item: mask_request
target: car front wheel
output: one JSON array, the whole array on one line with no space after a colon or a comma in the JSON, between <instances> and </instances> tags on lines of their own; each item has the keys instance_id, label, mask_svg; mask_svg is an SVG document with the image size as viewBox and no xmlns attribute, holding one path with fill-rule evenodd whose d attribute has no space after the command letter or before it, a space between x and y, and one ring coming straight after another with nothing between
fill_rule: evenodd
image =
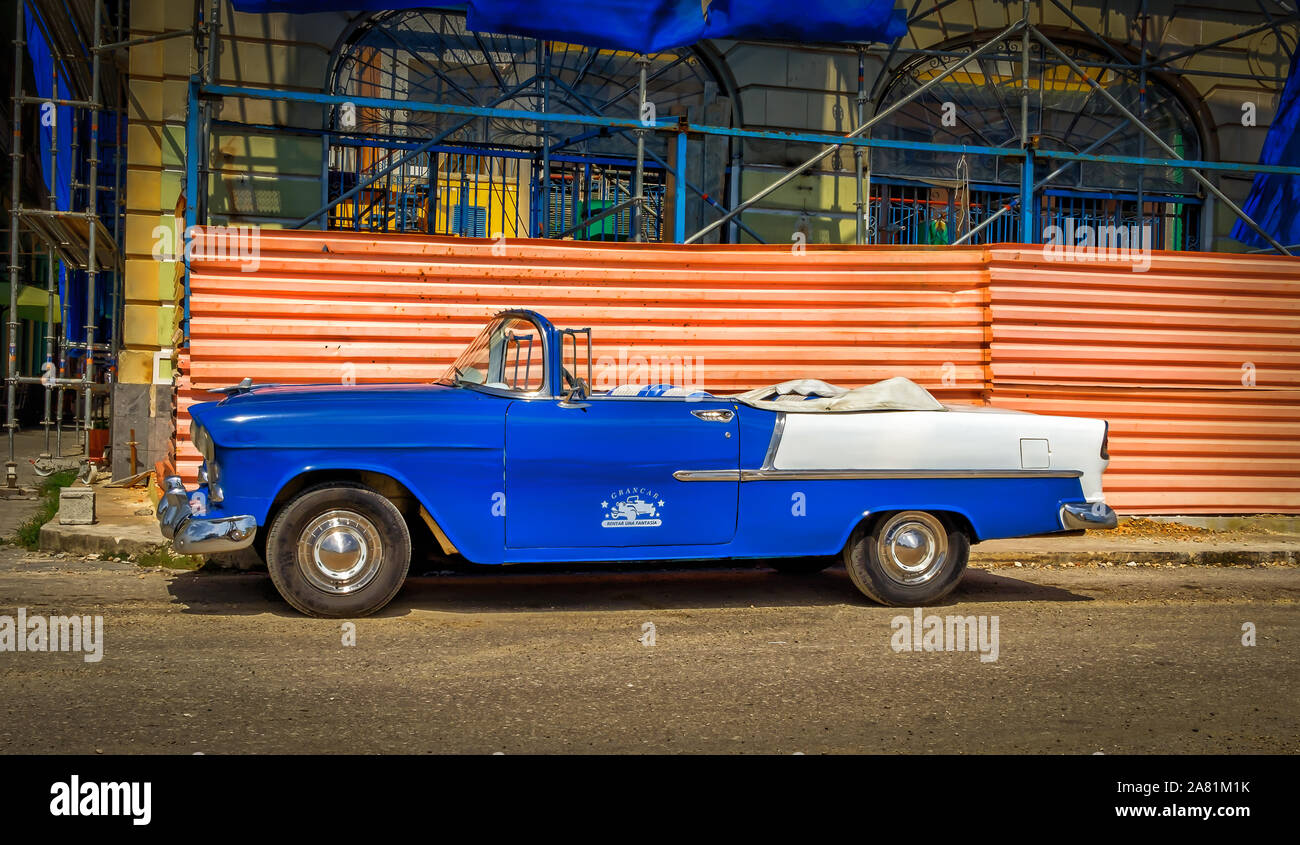
<instances>
[{"instance_id":1,"label":"car front wheel","mask_svg":"<svg viewBox=\"0 0 1300 845\"><path fill-rule=\"evenodd\" d=\"M267 568L278 591L291 606L308 615L334 618L367 616L388 604L400 589L406 577L411 559L411 537L403 516L387 498L362 485L338 483L311 488L298 495L278 513L266 538Z\"/></svg>"},{"instance_id":2,"label":"car front wheel","mask_svg":"<svg viewBox=\"0 0 1300 845\"><path fill-rule=\"evenodd\" d=\"M885 514L868 524L864 523L854 531L843 553L846 568L855 586L870 599L882 604L894 606L915 606L936 602L952 591L961 579L969 559L970 541L963 531L949 528L936 514L922 511L904 511Z\"/></svg>"}]
</instances>

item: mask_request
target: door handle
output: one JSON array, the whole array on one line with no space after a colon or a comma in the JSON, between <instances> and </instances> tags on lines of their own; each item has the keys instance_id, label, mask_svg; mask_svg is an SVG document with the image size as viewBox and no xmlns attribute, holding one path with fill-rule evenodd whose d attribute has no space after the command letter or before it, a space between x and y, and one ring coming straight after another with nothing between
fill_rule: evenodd
<instances>
[{"instance_id":1,"label":"door handle","mask_svg":"<svg viewBox=\"0 0 1300 845\"><path fill-rule=\"evenodd\" d=\"M704 421L729 423L734 418L734 412L730 410L718 409L712 409L710 410L696 410L689 412L694 416Z\"/></svg>"}]
</instances>

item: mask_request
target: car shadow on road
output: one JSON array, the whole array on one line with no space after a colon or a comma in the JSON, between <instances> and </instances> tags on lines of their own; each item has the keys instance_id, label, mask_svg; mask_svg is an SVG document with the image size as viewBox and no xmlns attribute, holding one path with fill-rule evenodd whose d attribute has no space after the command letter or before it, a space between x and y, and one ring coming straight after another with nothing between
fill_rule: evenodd
<instances>
[{"instance_id":1,"label":"car shadow on road","mask_svg":"<svg viewBox=\"0 0 1300 845\"><path fill-rule=\"evenodd\" d=\"M460 613L522 613L579 611L682 610L726 608L872 605L855 589L842 565L811 575L786 575L761 564L743 568L731 565L613 563L493 567L461 566L455 570L410 576L395 600L375 616L394 617L417 611ZM266 573L216 574L196 571L175 577L168 588L185 613L209 615L249 615L266 613L289 617L300 616L280 599ZM1091 599L1068 590L971 569L957 589L937 607L976 602L1087 601Z\"/></svg>"},{"instance_id":2,"label":"car shadow on road","mask_svg":"<svg viewBox=\"0 0 1300 845\"><path fill-rule=\"evenodd\" d=\"M178 573L169 581L167 589L173 600L182 606L182 612L188 614L231 616L269 614L277 616L304 618L282 600L266 572L217 572L198 570Z\"/></svg>"},{"instance_id":3,"label":"car shadow on road","mask_svg":"<svg viewBox=\"0 0 1300 845\"><path fill-rule=\"evenodd\" d=\"M1063 588L1019 579L981 569L969 568L958 586L945 600L942 604L956 604L972 602L1020 602L1024 601L1065 602L1095 601L1094 597L1073 592Z\"/></svg>"}]
</instances>

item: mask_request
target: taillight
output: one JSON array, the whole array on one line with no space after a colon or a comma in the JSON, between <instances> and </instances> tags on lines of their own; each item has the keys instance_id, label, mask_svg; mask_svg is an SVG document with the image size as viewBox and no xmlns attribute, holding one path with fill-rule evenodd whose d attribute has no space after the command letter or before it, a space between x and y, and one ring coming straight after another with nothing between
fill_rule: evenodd
<instances>
[{"instance_id":1,"label":"taillight","mask_svg":"<svg viewBox=\"0 0 1300 845\"><path fill-rule=\"evenodd\" d=\"M1100 457L1105 460L1109 460L1110 456L1108 450L1108 421L1104 421L1104 429L1100 452Z\"/></svg>"}]
</instances>

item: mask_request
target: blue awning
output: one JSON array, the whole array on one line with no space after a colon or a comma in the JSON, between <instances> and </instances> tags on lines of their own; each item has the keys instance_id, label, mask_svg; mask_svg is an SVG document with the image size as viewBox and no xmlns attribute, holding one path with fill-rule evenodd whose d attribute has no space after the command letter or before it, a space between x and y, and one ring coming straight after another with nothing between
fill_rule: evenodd
<instances>
[{"instance_id":1,"label":"blue awning","mask_svg":"<svg viewBox=\"0 0 1300 845\"><path fill-rule=\"evenodd\" d=\"M1300 243L1300 176L1280 174L1258 173L1255 177L1244 210L1265 231L1286 247ZM1300 83L1300 52L1296 52L1274 119L1265 140L1259 163L1271 165L1300 166ZM1243 221L1238 220L1233 227L1231 237L1245 244L1259 248L1271 246Z\"/></svg>"},{"instance_id":2,"label":"blue awning","mask_svg":"<svg viewBox=\"0 0 1300 845\"><path fill-rule=\"evenodd\" d=\"M595 4L556 0L472 0L466 4L468 26L475 31L498 32L609 49L617 49L649 54L684 46L708 38L744 38L807 42L890 41L906 33L905 13L890 0L707 0L604 0ZM255 13L422 8L429 4L394 4L379 0L233 0L236 10Z\"/></svg>"}]
</instances>

